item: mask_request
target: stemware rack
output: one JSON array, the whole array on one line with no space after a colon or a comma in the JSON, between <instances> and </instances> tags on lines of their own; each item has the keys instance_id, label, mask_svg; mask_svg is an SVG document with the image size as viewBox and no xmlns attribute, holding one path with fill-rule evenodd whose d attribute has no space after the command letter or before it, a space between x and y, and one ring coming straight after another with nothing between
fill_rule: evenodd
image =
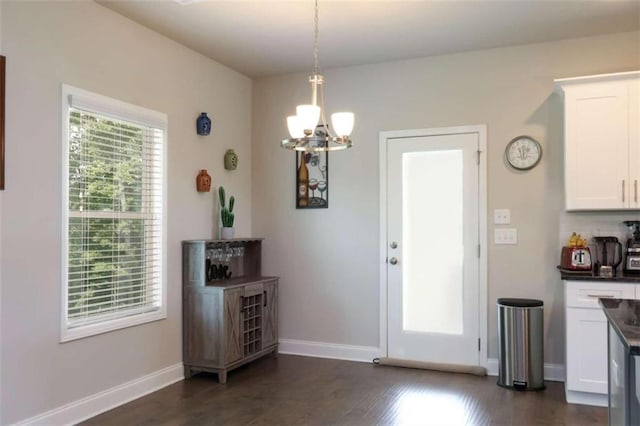
<instances>
[{"instance_id":1,"label":"stemware rack","mask_svg":"<svg viewBox=\"0 0 640 426\"><path fill-rule=\"evenodd\" d=\"M258 277L261 273L261 247L262 239L235 239L231 240L195 240L183 241L183 283L202 286L210 284L215 281L229 279L238 279L249 280L253 277ZM224 278L218 277L213 277L208 273L210 265L221 266L227 266L226 272L229 276Z\"/></svg>"}]
</instances>

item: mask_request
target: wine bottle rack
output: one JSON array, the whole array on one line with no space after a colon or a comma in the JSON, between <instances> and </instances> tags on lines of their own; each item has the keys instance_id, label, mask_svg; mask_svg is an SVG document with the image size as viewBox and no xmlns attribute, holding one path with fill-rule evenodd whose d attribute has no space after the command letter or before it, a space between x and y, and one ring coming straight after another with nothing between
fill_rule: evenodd
<instances>
[{"instance_id":1,"label":"wine bottle rack","mask_svg":"<svg viewBox=\"0 0 640 426\"><path fill-rule=\"evenodd\" d=\"M263 295L261 294L256 295L243 298L244 323L243 332L243 352L245 356L253 355L262 349L262 313Z\"/></svg>"}]
</instances>

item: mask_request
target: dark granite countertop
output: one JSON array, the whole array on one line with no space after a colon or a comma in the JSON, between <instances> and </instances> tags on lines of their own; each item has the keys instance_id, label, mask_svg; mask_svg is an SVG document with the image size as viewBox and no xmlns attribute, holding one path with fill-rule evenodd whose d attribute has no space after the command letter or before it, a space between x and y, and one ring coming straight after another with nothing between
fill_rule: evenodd
<instances>
[{"instance_id":1,"label":"dark granite countertop","mask_svg":"<svg viewBox=\"0 0 640 426\"><path fill-rule=\"evenodd\" d=\"M606 282L604 281L615 282L629 282L640 283L640 275L626 275L619 270L617 275L613 277L604 277L592 275L591 271L587 272L567 272L563 270L560 270L562 280L570 280L591 281Z\"/></svg>"},{"instance_id":2,"label":"dark granite countertop","mask_svg":"<svg viewBox=\"0 0 640 426\"><path fill-rule=\"evenodd\" d=\"M621 339L632 355L640 355L640 300L600 298L599 302L610 324Z\"/></svg>"}]
</instances>

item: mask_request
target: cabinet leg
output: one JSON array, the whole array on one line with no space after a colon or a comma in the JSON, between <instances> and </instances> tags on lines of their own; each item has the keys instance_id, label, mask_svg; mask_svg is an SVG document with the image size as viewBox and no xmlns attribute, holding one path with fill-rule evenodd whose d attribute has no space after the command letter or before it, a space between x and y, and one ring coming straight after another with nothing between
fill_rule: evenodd
<instances>
[{"instance_id":1,"label":"cabinet leg","mask_svg":"<svg viewBox=\"0 0 640 426\"><path fill-rule=\"evenodd\" d=\"M272 355L274 358L278 358L278 350L279 349L275 348L272 353Z\"/></svg>"},{"instance_id":2,"label":"cabinet leg","mask_svg":"<svg viewBox=\"0 0 640 426\"><path fill-rule=\"evenodd\" d=\"M191 378L192 376L191 368L188 366L184 365L184 378L187 379Z\"/></svg>"},{"instance_id":3,"label":"cabinet leg","mask_svg":"<svg viewBox=\"0 0 640 426\"><path fill-rule=\"evenodd\" d=\"M225 370L219 370L218 373L218 380L220 384L226 384L227 380L227 371Z\"/></svg>"}]
</instances>

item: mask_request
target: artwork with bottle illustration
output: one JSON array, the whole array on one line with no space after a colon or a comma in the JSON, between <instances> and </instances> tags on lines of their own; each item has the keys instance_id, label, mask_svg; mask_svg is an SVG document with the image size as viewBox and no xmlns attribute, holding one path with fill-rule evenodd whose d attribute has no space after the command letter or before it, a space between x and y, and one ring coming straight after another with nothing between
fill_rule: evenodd
<instances>
[{"instance_id":1,"label":"artwork with bottle illustration","mask_svg":"<svg viewBox=\"0 0 640 426\"><path fill-rule=\"evenodd\" d=\"M328 208L328 156L327 152L296 152L296 208L300 209L315 208Z\"/></svg>"}]
</instances>

